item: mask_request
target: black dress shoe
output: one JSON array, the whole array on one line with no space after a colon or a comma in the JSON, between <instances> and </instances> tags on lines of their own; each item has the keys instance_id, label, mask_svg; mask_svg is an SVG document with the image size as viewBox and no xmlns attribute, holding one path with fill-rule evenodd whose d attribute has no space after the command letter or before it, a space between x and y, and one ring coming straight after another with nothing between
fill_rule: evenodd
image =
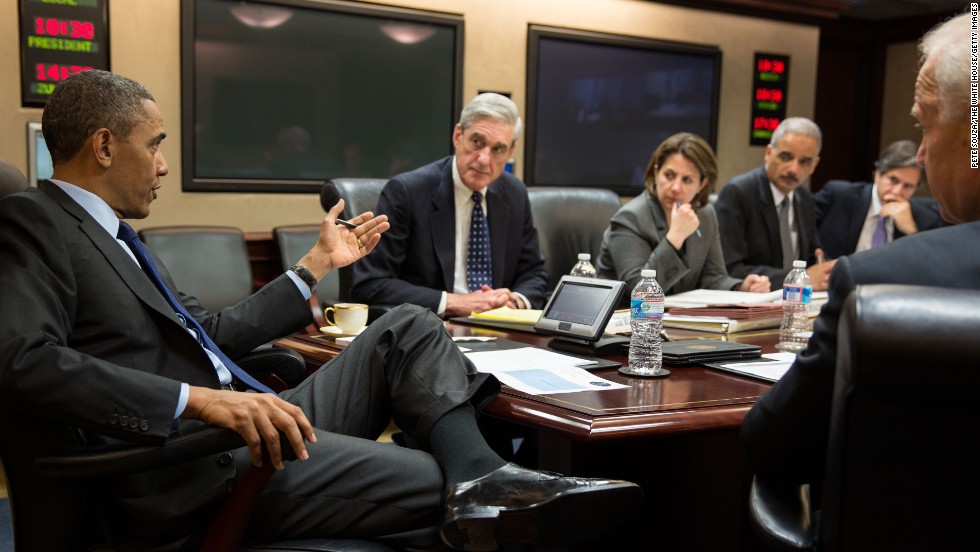
<instances>
[{"instance_id":1,"label":"black dress shoe","mask_svg":"<svg viewBox=\"0 0 980 552\"><path fill-rule=\"evenodd\" d=\"M444 542L452 548L476 552L496 550L498 542L535 544L547 546L567 546L602 534L614 524L636 511L642 502L643 494L639 485L625 481L566 477L556 474L531 470L510 463L476 480L449 485L446 490L446 516L439 532Z\"/></svg>"}]
</instances>

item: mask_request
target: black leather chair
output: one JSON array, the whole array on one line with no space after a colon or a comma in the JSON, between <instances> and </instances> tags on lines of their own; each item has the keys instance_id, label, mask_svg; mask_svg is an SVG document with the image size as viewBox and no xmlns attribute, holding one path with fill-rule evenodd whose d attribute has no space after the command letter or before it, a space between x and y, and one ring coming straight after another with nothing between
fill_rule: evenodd
<instances>
[{"instance_id":1,"label":"black leather chair","mask_svg":"<svg viewBox=\"0 0 980 552\"><path fill-rule=\"evenodd\" d=\"M29 187L29 183L28 179L21 171L5 160L0 157L0 198L12 193L23 190Z\"/></svg>"},{"instance_id":2,"label":"black leather chair","mask_svg":"<svg viewBox=\"0 0 980 552\"><path fill-rule=\"evenodd\" d=\"M338 198L345 199L344 216L350 218L367 211L375 211L378 199L387 179L367 178L335 178L328 181L321 190L321 205L325 211L331 209ZM349 266L337 270L339 281L339 290L338 299L342 302L349 302L353 300L350 294L353 279L352 277L353 269ZM374 321L394 306L392 305L370 305L369 316L369 322Z\"/></svg>"},{"instance_id":3,"label":"black leather chair","mask_svg":"<svg viewBox=\"0 0 980 552\"><path fill-rule=\"evenodd\" d=\"M254 292L250 262L243 233L239 228L214 226L170 226L141 229L138 233L141 239L164 263L179 289L196 297L208 311L215 312L238 303ZM280 365L272 374L264 370L250 373L277 391L296 385L306 377L305 363L299 370L292 362ZM256 349L257 352L270 350L269 344ZM240 364L240 359L234 359Z\"/></svg>"},{"instance_id":4,"label":"black leather chair","mask_svg":"<svg viewBox=\"0 0 980 552\"><path fill-rule=\"evenodd\" d=\"M94 499L104 482L118 476L160 468L184 461L218 454L244 445L240 436L230 430L209 426L202 426L169 440L162 446L128 445L100 449L78 448L75 430L38 421L29 427L7 424L0 425L0 459L5 470L14 526L15 549L19 552L59 550L99 552L113 550L106 543L111 541L101 531ZM235 486L210 526L199 549L211 552L260 551L391 552L391 547L371 541L323 538L294 540L241 547L245 528L262 488L275 471L268 459L261 468L251 468Z\"/></svg>"},{"instance_id":5,"label":"black leather chair","mask_svg":"<svg viewBox=\"0 0 980 552\"><path fill-rule=\"evenodd\" d=\"M980 459L974 450L980 415L975 403L980 384L980 339L980 291L889 285L860 286L848 299L838 328L839 345L824 488L818 516L810 516L811 505L800 488L755 476L750 497L750 510L755 526L775 550L964 550L977 548L976 521L980 516Z\"/></svg>"},{"instance_id":6,"label":"black leather chair","mask_svg":"<svg viewBox=\"0 0 980 552\"><path fill-rule=\"evenodd\" d=\"M196 297L207 310L215 312L239 302L253 293L252 273L244 235L239 228L216 226L170 226L141 229L138 233L140 238L164 263L179 289Z\"/></svg>"},{"instance_id":7,"label":"black leather chair","mask_svg":"<svg viewBox=\"0 0 980 552\"><path fill-rule=\"evenodd\" d=\"M539 242L549 277L549 289L554 289L563 275L567 275L575 264L579 253L590 253L594 262L600 251L603 234L612 216L622 205L618 194L606 189L592 188L529 187L528 192L533 218L539 237Z\"/></svg>"},{"instance_id":8,"label":"black leather chair","mask_svg":"<svg viewBox=\"0 0 980 552\"><path fill-rule=\"evenodd\" d=\"M293 265L315 245L319 235L320 225L287 225L273 228L273 237L279 250L281 267L284 271L289 269ZM333 304L341 301L339 270L332 270L319 282L316 293L322 304Z\"/></svg>"},{"instance_id":9,"label":"black leather chair","mask_svg":"<svg viewBox=\"0 0 980 552\"><path fill-rule=\"evenodd\" d=\"M376 178L335 178L328 181L321 190L321 204L325 212L333 207L336 198L342 198L345 202L344 214L346 218L350 218L366 211L375 211L381 191L388 180Z\"/></svg>"}]
</instances>

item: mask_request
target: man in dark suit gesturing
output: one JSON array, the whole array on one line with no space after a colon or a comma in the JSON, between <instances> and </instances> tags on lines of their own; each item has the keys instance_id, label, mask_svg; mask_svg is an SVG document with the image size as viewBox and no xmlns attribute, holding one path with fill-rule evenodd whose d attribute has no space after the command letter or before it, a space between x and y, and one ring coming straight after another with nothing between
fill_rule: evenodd
<instances>
[{"instance_id":1,"label":"man in dark suit gesturing","mask_svg":"<svg viewBox=\"0 0 980 552\"><path fill-rule=\"evenodd\" d=\"M402 305L371 326L339 356L280 397L262 389L230 359L313 322L306 300L327 271L357 261L375 248L388 226L385 216L358 215L353 230L335 225L342 202L327 212L316 245L296 266L238 305L210 314L194 298L177 292L164 266L150 254L121 219L145 219L168 168L160 146L166 136L162 115L150 93L137 83L109 72L89 71L64 79L50 96L43 114L44 134L54 162L54 177L36 188L0 199L0 411L7 431L18 431L24 445L53 450L71 444L48 439L78 431L86 444L117 442L161 443L174 433L204 423L233 429L248 443L230 457L214 457L105 482L93 499L113 549L172 550L191 546L249 463L261 463L263 443L278 471L268 483L246 532L255 541L293 537L352 537L388 540L400 546L431 548L441 539L452 547L486 551L500 540L569 542L592 535L637 507L642 492L632 483L559 477L508 464L490 449L476 427L475 412L499 387L493 378L475 371L431 311ZM375 441L392 419L421 445L419 451ZM300 461L284 466L281 447L292 447ZM555 507L577 515L554 516Z\"/></svg>"},{"instance_id":2,"label":"man in dark suit gesturing","mask_svg":"<svg viewBox=\"0 0 980 552\"><path fill-rule=\"evenodd\" d=\"M971 167L970 130L970 13L965 13L932 29L920 42L921 63L916 82L912 114L924 130L916 160L925 167L932 192L937 199L943 219L954 225L909 236L882 247L840 258L830 279L829 300L814 323L814 334L784 376L758 400L744 420L741 433L751 471L794 484L812 483L819 488L824 476L836 360L838 321L847 295L858 285L883 283L912 284L980 290L980 250L974 245L980 242L980 170Z\"/></svg>"},{"instance_id":3,"label":"man in dark suit gesturing","mask_svg":"<svg viewBox=\"0 0 980 552\"><path fill-rule=\"evenodd\" d=\"M887 146L875 164L874 183L830 180L814 196L821 246L831 259L887 244L898 238L943 225L939 213L924 204L910 200L924 180L924 173L915 161L917 144L909 140L901 140Z\"/></svg>"},{"instance_id":4,"label":"man in dark suit gesturing","mask_svg":"<svg viewBox=\"0 0 980 552\"><path fill-rule=\"evenodd\" d=\"M452 136L456 154L391 179L381 193L376 211L389 217L392 227L373 255L354 266L352 294L355 300L371 304L411 303L425 307L444 317L463 316L499 307L542 308L548 283L524 183L503 171L521 131L521 121L513 101L499 94L483 93L464 108Z\"/></svg>"},{"instance_id":5,"label":"man in dark suit gesturing","mask_svg":"<svg viewBox=\"0 0 980 552\"><path fill-rule=\"evenodd\" d=\"M822 138L820 130L810 119L796 117L786 119L778 126L765 150L764 165L730 180L720 191L715 206L718 217L723 254L728 272L733 277L744 278L750 274L760 274L768 277L774 290L780 288L795 259L806 260L815 291L825 290L832 263L821 262L812 195L805 185L818 164Z\"/></svg>"}]
</instances>

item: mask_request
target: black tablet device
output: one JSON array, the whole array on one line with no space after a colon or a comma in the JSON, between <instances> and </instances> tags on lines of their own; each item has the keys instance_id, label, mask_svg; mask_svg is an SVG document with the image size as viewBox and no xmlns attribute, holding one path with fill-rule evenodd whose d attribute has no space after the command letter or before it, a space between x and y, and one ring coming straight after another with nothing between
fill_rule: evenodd
<instances>
[{"instance_id":1,"label":"black tablet device","mask_svg":"<svg viewBox=\"0 0 980 552\"><path fill-rule=\"evenodd\" d=\"M556 336L550 346L554 348L594 354L604 354L596 348L625 288L625 283L620 281L570 276L563 276L544 308L541 316L534 327L535 331Z\"/></svg>"}]
</instances>

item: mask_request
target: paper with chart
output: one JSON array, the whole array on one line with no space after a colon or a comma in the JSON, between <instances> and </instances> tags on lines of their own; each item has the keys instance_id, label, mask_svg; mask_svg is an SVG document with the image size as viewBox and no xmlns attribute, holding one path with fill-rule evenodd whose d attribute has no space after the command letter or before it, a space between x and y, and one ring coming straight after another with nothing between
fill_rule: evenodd
<instances>
[{"instance_id":1,"label":"paper with chart","mask_svg":"<svg viewBox=\"0 0 980 552\"><path fill-rule=\"evenodd\" d=\"M589 361L534 347L523 347L514 349L474 352L467 353L467 357L473 362L479 371L493 374L504 384L523 392L534 395L603 390L624 388L628 386L600 378L581 367L595 362Z\"/></svg>"}]
</instances>

